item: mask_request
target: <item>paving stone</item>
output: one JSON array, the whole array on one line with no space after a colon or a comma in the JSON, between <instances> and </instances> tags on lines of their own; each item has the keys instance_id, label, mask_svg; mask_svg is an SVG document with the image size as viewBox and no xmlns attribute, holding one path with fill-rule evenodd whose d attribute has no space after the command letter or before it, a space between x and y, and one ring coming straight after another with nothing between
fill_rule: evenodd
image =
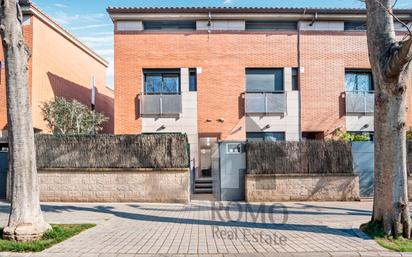
<instances>
[{"instance_id":1,"label":"paving stone","mask_svg":"<svg viewBox=\"0 0 412 257\"><path fill-rule=\"evenodd\" d=\"M357 228L370 219L372 206L371 202L321 202L282 203L281 207L288 209L288 215L284 217L280 213L239 213L239 208L227 209L223 207L219 209L214 208L210 202L202 201L193 201L189 205L175 204L84 204L80 203L68 204L44 203L43 207L45 219L51 223L95 223L97 226L55 246L46 250L40 255L33 254L34 257L61 257L65 256L76 257L113 257L145 256L158 257L198 257L256 257L345 256L403 256L400 254L387 251L370 239L362 235ZM238 203L243 206L242 210L259 209L258 204L249 204L247 209L244 203ZM0 222L4 225L7 221L7 212L0 213ZM9 204L0 203L0 208L7 209ZM0 253L0 257L9 257L10 253ZM281 237L286 240L279 243ZM18 256L30 256L30 253Z\"/></svg>"}]
</instances>

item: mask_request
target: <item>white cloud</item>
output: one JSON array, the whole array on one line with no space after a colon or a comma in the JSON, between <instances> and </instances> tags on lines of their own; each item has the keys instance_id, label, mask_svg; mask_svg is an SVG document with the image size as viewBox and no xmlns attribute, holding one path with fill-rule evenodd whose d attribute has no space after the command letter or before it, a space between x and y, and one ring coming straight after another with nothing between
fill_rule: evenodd
<instances>
[{"instance_id":1,"label":"white cloud","mask_svg":"<svg viewBox=\"0 0 412 257\"><path fill-rule=\"evenodd\" d=\"M109 27L113 26L113 24L90 24L92 25L76 26L71 27L71 30L75 31L78 30L84 30L96 28Z\"/></svg>"},{"instance_id":2,"label":"white cloud","mask_svg":"<svg viewBox=\"0 0 412 257\"><path fill-rule=\"evenodd\" d=\"M55 3L54 6L60 8L67 8L68 6L63 4L57 3Z\"/></svg>"},{"instance_id":3,"label":"white cloud","mask_svg":"<svg viewBox=\"0 0 412 257\"><path fill-rule=\"evenodd\" d=\"M97 23L101 23L104 18L106 17L104 13L97 13L83 14L81 15L77 14L71 15L66 12L60 11L58 11L51 15L57 23L65 25L71 24L75 22L81 23L88 23L92 22Z\"/></svg>"},{"instance_id":4,"label":"white cloud","mask_svg":"<svg viewBox=\"0 0 412 257\"><path fill-rule=\"evenodd\" d=\"M226 5L232 4L234 0L224 0L223 4Z\"/></svg>"},{"instance_id":5,"label":"white cloud","mask_svg":"<svg viewBox=\"0 0 412 257\"><path fill-rule=\"evenodd\" d=\"M72 22L79 19L80 15L77 14L73 15L69 15L68 13L64 12L56 12L53 16L54 20L58 23L64 25L70 24Z\"/></svg>"},{"instance_id":6,"label":"white cloud","mask_svg":"<svg viewBox=\"0 0 412 257\"><path fill-rule=\"evenodd\" d=\"M79 40L90 43L109 43L113 42L113 36L96 36L98 37L92 36L89 36L85 37L80 37Z\"/></svg>"}]
</instances>

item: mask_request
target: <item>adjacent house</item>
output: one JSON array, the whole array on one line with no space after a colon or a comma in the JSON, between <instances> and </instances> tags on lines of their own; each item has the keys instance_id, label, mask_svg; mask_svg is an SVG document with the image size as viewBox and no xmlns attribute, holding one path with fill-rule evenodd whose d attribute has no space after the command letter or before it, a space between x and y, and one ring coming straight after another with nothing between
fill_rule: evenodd
<instances>
[{"instance_id":1,"label":"adjacent house","mask_svg":"<svg viewBox=\"0 0 412 257\"><path fill-rule=\"evenodd\" d=\"M106 70L109 65L106 61L64 29L38 8L27 0L20 0L24 17L24 37L32 55L29 61L29 86L33 116L34 130L48 132L39 107L41 103L56 96L60 96L69 99L75 99L90 107L92 103L92 85L94 80L95 109L99 112L104 113L110 120L104 125L104 132L113 133L113 108L114 102L112 90L106 87ZM7 129L5 71L3 51L1 49L0 54L1 67L0 80L0 142L7 142Z\"/></svg>"},{"instance_id":2,"label":"adjacent house","mask_svg":"<svg viewBox=\"0 0 412 257\"><path fill-rule=\"evenodd\" d=\"M366 133L373 138L374 87L368 58L365 20L366 12L361 9L258 8L125 8L109 7L107 11L113 20L115 35L115 134L181 132L188 133L191 149L192 166L199 169L198 175L208 176L213 161L211 147L217 140L283 140L326 139L332 137L339 131L350 131L354 133ZM395 10L396 15L405 23L411 25L412 14L410 10ZM401 23L395 22L396 32L401 37L405 30ZM412 125L412 112L408 113L408 125Z\"/></svg>"}]
</instances>

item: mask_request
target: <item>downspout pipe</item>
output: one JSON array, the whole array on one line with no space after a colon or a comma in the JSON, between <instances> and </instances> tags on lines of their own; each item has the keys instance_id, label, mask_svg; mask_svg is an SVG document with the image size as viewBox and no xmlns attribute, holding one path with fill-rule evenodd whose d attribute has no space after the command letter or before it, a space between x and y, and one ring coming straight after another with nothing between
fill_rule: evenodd
<instances>
[{"instance_id":1,"label":"downspout pipe","mask_svg":"<svg viewBox=\"0 0 412 257\"><path fill-rule=\"evenodd\" d=\"M297 72L298 86L299 87L298 94L298 125L299 141L302 141L302 99L301 94L302 90L301 83L301 21L298 22L297 31L297 56L298 68ZM306 9L305 7L302 17L304 17L306 13Z\"/></svg>"}]
</instances>

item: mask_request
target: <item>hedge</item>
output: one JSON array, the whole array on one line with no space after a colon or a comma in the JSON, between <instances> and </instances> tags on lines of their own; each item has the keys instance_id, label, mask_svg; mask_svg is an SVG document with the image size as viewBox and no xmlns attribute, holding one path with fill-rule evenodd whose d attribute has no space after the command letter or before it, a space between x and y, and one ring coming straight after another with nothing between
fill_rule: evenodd
<instances>
[{"instance_id":1,"label":"hedge","mask_svg":"<svg viewBox=\"0 0 412 257\"><path fill-rule=\"evenodd\" d=\"M35 141L36 143L37 167L40 168L185 168L189 166L188 140L186 135L182 134L152 134L146 135L96 135L95 136L85 135L56 136L50 135L36 135Z\"/></svg>"},{"instance_id":2,"label":"hedge","mask_svg":"<svg viewBox=\"0 0 412 257\"><path fill-rule=\"evenodd\" d=\"M247 164L247 169L249 174L313 174L346 173L353 174L353 162L350 143L342 141L320 141L310 140L301 142L250 142L246 144Z\"/></svg>"}]
</instances>

